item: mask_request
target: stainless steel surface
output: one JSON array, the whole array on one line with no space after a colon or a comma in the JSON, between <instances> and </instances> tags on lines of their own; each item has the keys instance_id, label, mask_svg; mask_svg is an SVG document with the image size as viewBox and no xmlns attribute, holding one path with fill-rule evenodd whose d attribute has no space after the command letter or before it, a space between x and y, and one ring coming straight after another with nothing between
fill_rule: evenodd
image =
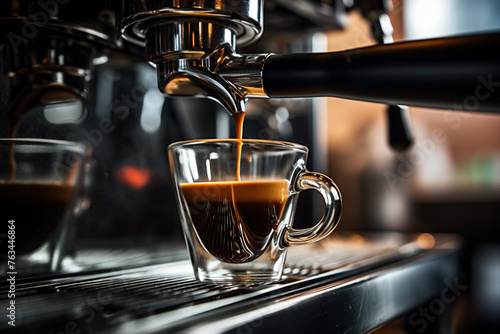
<instances>
[{"instance_id":1,"label":"stainless steel surface","mask_svg":"<svg viewBox=\"0 0 500 334\"><path fill-rule=\"evenodd\" d=\"M158 63L164 60L193 59L202 60L218 49L222 45L226 43L233 47L236 45L236 36L234 31L229 28L222 25L208 22L170 22L156 25L148 29L146 36L146 48L148 60L154 63Z\"/></svg>"},{"instance_id":2,"label":"stainless steel surface","mask_svg":"<svg viewBox=\"0 0 500 334\"><path fill-rule=\"evenodd\" d=\"M255 40L262 33L263 11L261 0L243 0L239 1L229 0L211 0L207 1L193 0L182 1L172 0L122 0L118 11L119 25L121 31L125 38L137 44L144 44L146 32L150 26L160 23L175 22L210 22L215 21L224 26L230 27L235 33L239 44L243 45L248 44Z\"/></svg>"},{"instance_id":3,"label":"stainless steel surface","mask_svg":"<svg viewBox=\"0 0 500 334\"><path fill-rule=\"evenodd\" d=\"M231 105L235 103L237 97L231 98L231 89L227 83L216 76L213 71L222 58L231 53L235 46L235 34L231 29L219 24L199 22L171 22L149 28L146 35L147 43L146 47L148 60L156 64L158 75L158 87L164 94L172 96L211 96L212 91L217 91L214 96L221 95L229 95L229 111L240 107Z\"/></svg>"},{"instance_id":4,"label":"stainless steel surface","mask_svg":"<svg viewBox=\"0 0 500 334\"><path fill-rule=\"evenodd\" d=\"M420 236L411 237L395 234L336 234L322 243L291 249L287 262L286 276L279 283L256 286L217 285L195 281L184 251L163 264L134 267L145 262L140 252L135 259L118 252L109 255L109 259L127 258L128 269L109 270L46 278L19 278L16 284L17 331L31 330L61 332L70 323L76 331L99 333L149 333L158 332L181 333L215 333L248 330L258 333L267 333L278 328L297 333L307 329L319 332L367 332L429 301L444 288L447 280L453 283L458 277L458 253L461 239L448 235L437 235L430 237L436 244L422 243ZM84 263L91 254L80 253L75 262ZM0 328L6 329L6 322L1 322ZM2 295L8 287L4 285L1 289ZM123 262L116 262L119 267Z\"/></svg>"},{"instance_id":5,"label":"stainless steel surface","mask_svg":"<svg viewBox=\"0 0 500 334\"><path fill-rule=\"evenodd\" d=\"M223 60L222 65L215 70L220 76L235 86L238 91L245 97L268 97L263 88L262 75L266 59L273 54L247 54L241 55L234 53L224 59Z\"/></svg>"},{"instance_id":6,"label":"stainless steel surface","mask_svg":"<svg viewBox=\"0 0 500 334\"><path fill-rule=\"evenodd\" d=\"M181 58L172 60L158 59L155 56L158 79L158 87L162 93L172 97L178 96L191 97L204 97L212 99L219 103L232 114L236 112L245 110L245 91L240 91L238 87L227 81L213 70L222 63L226 57L230 57L231 49L224 45L222 48L215 50L207 57L202 59Z\"/></svg>"},{"instance_id":7,"label":"stainless steel surface","mask_svg":"<svg viewBox=\"0 0 500 334\"><path fill-rule=\"evenodd\" d=\"M190 35L186 32L192 30L189 23L185 23L152 28L148 32L148 58L156 64L158 79L158 87L163 94L172 97L205 97L220 103L228 111L232 114L238 111L244 111L247 97L266 97L262 81L262 73L265 61L270 54L257 55L240 55L233 52L232 43L221 42L217 44L215 49L205 47L204 43L195 48L187 48L174 50L164 49L161 41L165 39L171 40L165 31L179 30L179 35ZM234 36L229 29L219 26L214 26L210 28L198 30L199 35L212 35L206 38L211 42L217 39L227 37L227 40L232 40ZM221 31L219 36L213 37L212 32ZM185 43L174 43L176 47ZM188 44L194 44L190 40Z\"/></svg>"}]
</instances>

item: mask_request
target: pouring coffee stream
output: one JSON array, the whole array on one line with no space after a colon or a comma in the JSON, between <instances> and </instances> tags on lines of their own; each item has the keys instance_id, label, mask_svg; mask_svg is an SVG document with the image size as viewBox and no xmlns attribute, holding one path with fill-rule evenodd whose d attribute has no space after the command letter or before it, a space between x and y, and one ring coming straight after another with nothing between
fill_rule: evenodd
<instances>
[{"instance_id":1,"label":"pouring coffee stream","mask_svg":"<svg viewBox=\"0 0 500 334\"><path fill-rule=\"evenodd\" d=\"M237 159L236 180L239 181L241 180L241 162L242 150L243 128L244 120L245 116L245 112L244 111L240 111L233 114L233 118L235 123L236 131L236 138L238 141L238 146Z\"/></svg>"}]
</instances>

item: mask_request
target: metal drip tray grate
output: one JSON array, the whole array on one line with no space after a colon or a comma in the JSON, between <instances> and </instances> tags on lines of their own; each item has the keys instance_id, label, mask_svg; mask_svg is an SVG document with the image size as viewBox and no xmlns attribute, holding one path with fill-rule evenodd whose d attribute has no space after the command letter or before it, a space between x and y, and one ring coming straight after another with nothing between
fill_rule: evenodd
<instances>
[{"instance_id":1,"label":"metal drip tray grate","mask_svg":"<svg viewBox=\"0 0 500 334\"><path fill-rule=\"evenodd\" d=\"M423 251L415 240L396 235L385 235L381 237L365 237L355 234L342 236L337 235L317 244L290 249L283 280L277 283L256 286L219 285L199 282L194 279L189 261L184 260L135 268L75 274L49 278L19 278L16 285L17 330L24 333L53 332L65 332L65 326L80 329L82 333L90 332L153 332L158 328L181 328L189 325L189 320L215 309L228 308L236 309L255 304L258 300L279 298L342 279L355 274L419 254ZM8 289L5 285L1 289L2 296L6 296ZM6 323L2 322L0 328L6 329ZM152 322L156 316L162 319Z\"/></svg>"}]
</instances>

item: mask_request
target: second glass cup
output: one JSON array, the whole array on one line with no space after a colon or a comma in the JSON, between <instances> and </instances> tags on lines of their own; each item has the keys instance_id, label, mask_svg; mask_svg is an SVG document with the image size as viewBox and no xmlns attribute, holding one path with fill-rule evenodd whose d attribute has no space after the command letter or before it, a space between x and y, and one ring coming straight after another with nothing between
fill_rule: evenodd
<instances>
[{"instance_id":1,"label":"second glass cup","mask_svg":"<svg viewBox=\"0 0 500 334\"><path fill-rule=\"evenodd\" d=\"M72 142L43 139L21 139L0 139L0 211L2 215L3 234L5 238L0 256L0 268L3 274L11 272L22 275L55 273L62 269L62 263L68 254L68 247L75 242L71 238L73 227L74 212L78 204L77 198L82 182L84 165L89 153L85 146Z\"/></svg>"},{"instance_id":2,"label":"second glass cup","mask_svg":"<svg viewBox=\"0 0 500 334\"><path fill-rule=\"evenodd\" d=\"M169 148L169 157L174 179L180 216L195 275L199 280L226 283L258 284L280 280L288 247L318 241L331 233L340 221L342 203L340 192L334 182L328 177L320 173L310 172L305 168L308 149L301 145L275 141L251 140L197 140L172 144ZM317 224L307 229L293 229L292 224L299 193L307 188L319 191L325 202L325 214Z\"/></svg>"}]
</instances>

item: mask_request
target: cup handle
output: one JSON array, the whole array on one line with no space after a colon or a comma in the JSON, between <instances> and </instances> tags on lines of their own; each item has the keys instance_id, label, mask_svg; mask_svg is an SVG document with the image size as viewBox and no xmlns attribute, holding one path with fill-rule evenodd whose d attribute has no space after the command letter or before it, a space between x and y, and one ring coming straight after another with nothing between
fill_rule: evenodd
<instances>
[{"instance_id":1,"label":"cup handle","mask_svg":"<svg viewBox=\"0 0 500 334\"><path fill-rule=\"evenodd\" d=\"M342 206L342 201L340 192L336 184L326 175L319 173L304 170L298 174L293 186L293 190L297 192L308 189L313 189L317 191L322 195L325 202L325 213L319 222L315 225L309 228L303 229L295 229L289 226L284 232L282 242L284 246L301 245L318 241L326 237L333 231L340 221Z\"/></svg>"}]
</instances>

